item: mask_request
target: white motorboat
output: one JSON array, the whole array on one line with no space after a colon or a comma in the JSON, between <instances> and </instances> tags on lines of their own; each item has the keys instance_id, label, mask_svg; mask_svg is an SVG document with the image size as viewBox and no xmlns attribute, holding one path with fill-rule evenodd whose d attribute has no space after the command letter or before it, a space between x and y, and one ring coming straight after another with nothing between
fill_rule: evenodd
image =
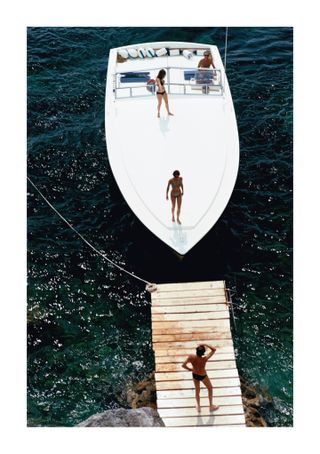
<instances>
[{"instance_id":1,"label":"white motorboat","mask_svg":"<svg viewBox=\"0 0 320 454\"><path fill-rule=\"evenodd\" d=\"M108 155L112 171L122 194L133 212L149 230L179 254L184 255L214 226L228 203L235 184L239 163L239 139L233 103L223 64L217 46L183 42L152 42L110 49L107 77L105 114L106 135ZM174 170L179 170L183 178L184 190L181 213L181 225L171 221L171 200L166 200L166 186ZM168 94L170 109L175 116L168 116L163 103L160 118L157 118L157 100L152 83L161 68L166 70L165 87ZM216 70L198 70L197 66L205 50L211 50Z\"/></svg>"}]
</instances>

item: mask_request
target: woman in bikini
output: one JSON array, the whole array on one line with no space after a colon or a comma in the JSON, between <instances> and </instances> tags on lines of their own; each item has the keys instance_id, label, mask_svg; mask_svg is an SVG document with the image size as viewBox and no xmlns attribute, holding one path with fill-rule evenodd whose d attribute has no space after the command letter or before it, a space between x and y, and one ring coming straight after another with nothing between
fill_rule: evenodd
<instances>
[{"instance_id":1,"label":"woman in bikini","mask_svg":"<svg viewBox=\"0 0 320 454\"><path fill-rule=\"evenodd\" d=\"M172 212L172 222L175 222L175 217L174 215L176 203L177 203L177 220L178 224L181 224L180 218L180 214L182 201L182 197L184 193L183 183L182 181L182 177L180 177L180 173L177 169L173 173L173 178L171 178L168 182L166 193L166 199L168 200L168 196L170 185L172 188L171 192Z\"/></svg>"},{"instance_id":2,"label":"woman in bikini","mask_svg":"<svg viewBox=\"0 0 320 454\"><path fill-rule=\"evenodd\" d=\"M208 390L209 406L209 411L215 411L220 407L212 404L212 385L210 380L206 373L205 367L207 362L212 356L215 352L217 348L206 344L199 344L196 350L196 355L189 355L186 360L181 366L185 369L192 372L195 389L196 407L198 412L202 411L201 410L200 405L200 381L202 381ZM205 357L204 355L206 347L211 350ZM186 365L191 362L192 368L191 368Z\"/></svg>"},{"instance_id":3,"label":"woman in bikini","mask_svg":"<svg viewBox=\"0 0 320 454\"><path fill-rule=\"evenodd\" d=\"M163 99L169 116L174 114L169 111L168 96L165 90L164 83L164 78L167 72L163 69L161 69L158 74L156 80L157 91L156 93L158 101L158 113L157 115L159 119L160 117L160 109L162 102Z\"/></svg>"}]
</instances>

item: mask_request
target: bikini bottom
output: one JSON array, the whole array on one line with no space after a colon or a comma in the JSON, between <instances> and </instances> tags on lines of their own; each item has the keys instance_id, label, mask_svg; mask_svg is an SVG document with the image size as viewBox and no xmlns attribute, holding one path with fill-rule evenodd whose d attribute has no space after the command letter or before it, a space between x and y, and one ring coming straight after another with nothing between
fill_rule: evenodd
<instances>
[{"instance_id":1,"label":"bikini bottom","mask_svg":"<svg viewBox=\"0 0 320 454\"><path fill-rule=\"evenodd\" d=\"M194 379L198 381L202 381L208 376L206 375L199 375L194 373L192 374Z\"/></svg>"}]
</instances>

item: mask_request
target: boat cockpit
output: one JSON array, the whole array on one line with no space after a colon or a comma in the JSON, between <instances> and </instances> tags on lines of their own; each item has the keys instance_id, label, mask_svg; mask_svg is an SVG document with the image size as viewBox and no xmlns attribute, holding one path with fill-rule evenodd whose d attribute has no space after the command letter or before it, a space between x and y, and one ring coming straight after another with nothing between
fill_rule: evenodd
<instances>
[{"instance_id":1,"label":"boat cockpit","mask_svg":"<svg viewBox=\"0 0 320 454\"><path fill-rule=\"evenodd\" d=\"M164 48L156 50L150 48L146 49L141 48L139 49L122 49L118 50L116 69L113 82L113 90L115 99L146 97L154 96L156 92L155 80L160 69L165 69L166 73L165 82L165 88L167 92L172 95L204 95L219 96L223 95L224 90L222 72L217 65L214 54L212 56L215 64L215 68L198 68L198 64L207 48L199 49L174 49Z\"/></svg>"}]
</instances>

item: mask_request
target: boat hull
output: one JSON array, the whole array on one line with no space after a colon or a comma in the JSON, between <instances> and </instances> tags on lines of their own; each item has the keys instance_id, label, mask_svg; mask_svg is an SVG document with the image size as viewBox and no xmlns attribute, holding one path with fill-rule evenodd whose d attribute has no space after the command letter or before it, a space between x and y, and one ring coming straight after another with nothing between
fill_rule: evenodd
<instances>
[{"instance_id":1,"label":"boat hull","mask_svg":"<svg viewBox=\"0 0 320 454\"><path fill-rule=\"evenodd\" d=\"M169 91L169 104L174 116L168 116L163 105L160 118L157 118L157 100L155 96L145 96L116 98L115 93L114 75L116 66L116 49L111 50L108 69L106 101L106 134L108 154L112 170L118 185L129 206L144 225L169 246L182 255L186 254L212 227L216 223L226 206L232 193L237 176L239 161L239 143L237 125L230 91L221 60L216 48L212 46L216 65L219 69L224 86L221 95L211 96L200 91L192 95L175 93L173 84ZM181 225L171 221L171 200L166 200L166 186L174 170L179 170L183 178L184 188L181 213ZM185 45L190 43L165 43L167 47L179 44ZM183 62L189 68L197 62L196 58L194 62ZM167 62L161 61L163 67ZM149 47L156 43L148 43ZM143 62L133 62L139 65Z\"/></svg>"}]
</instances>

